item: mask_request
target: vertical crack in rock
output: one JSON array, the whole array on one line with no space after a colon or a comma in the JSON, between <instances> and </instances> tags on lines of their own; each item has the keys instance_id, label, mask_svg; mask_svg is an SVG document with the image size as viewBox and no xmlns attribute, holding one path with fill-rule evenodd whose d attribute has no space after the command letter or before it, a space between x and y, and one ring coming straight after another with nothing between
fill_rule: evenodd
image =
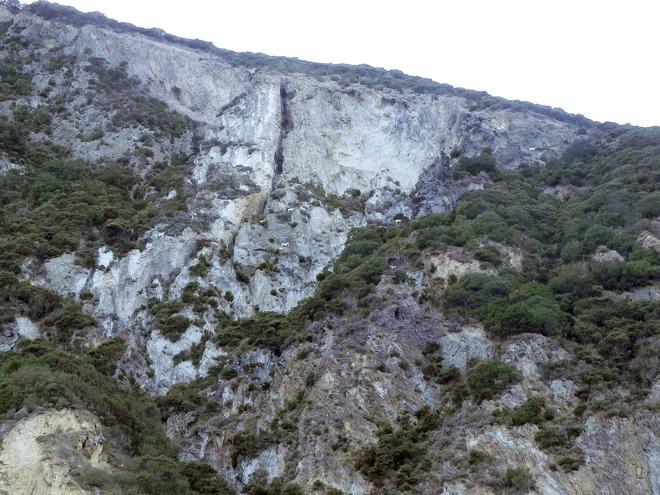
<instances>
[{"instance_id":1,"label":"vertical crack in rock","mask_svg":"<svg viewBox=\"0 0 660 495\"><path fill-rule=\"evenodd\" d=\"M275 172L273 179L273 185L275 183L283 171L284 153L283 147L286 136L293 128L288 102L294 95L288 91L286 80L280 83L280 93L281 115L279 142L274 156Z\"/></svg>"}]
</instances>

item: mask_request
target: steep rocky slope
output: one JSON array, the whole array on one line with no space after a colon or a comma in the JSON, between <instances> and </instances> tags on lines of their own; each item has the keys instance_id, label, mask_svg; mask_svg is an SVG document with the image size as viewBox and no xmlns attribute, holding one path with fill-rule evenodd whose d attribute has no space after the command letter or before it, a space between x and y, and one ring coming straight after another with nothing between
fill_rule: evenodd
<instances>
[{"instance_id":1,"label":"steep rocky slope","mask_svg":"<svg viewBox=\"0 0 660 495\"><path fill-rule=\"evenodd\" d=\"M0 387L4 437L0 460L0 488L15 494L33 469L34 493L490 493L660 493L657 400L658 270L657 229L659 132L592 122L554 109L502 100L368 67L331 66L231 52L42 2L24 7L7 1L0 6L2 33L0 163L2 186L2 367L7 378ZM66 440L59 452L48 450L53 438ZM21 441L31 453L18 462ZM507 306L520 313L499 314ZM33 439L46 434L44 446Z\"/></svg>"}]
</instances>

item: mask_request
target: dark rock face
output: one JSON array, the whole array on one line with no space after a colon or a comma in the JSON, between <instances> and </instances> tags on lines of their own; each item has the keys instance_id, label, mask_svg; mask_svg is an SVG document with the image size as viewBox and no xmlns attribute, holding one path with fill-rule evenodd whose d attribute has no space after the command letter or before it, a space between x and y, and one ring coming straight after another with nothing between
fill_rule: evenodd
<instances>
[{"instance_id":1,"label":"dark rock face","mask_svg":"<svg viewBox=\"0 0 660 495\"><path fill-rule=\"evenodd\" d=\"M445 213L451 211L459 198L467 191L483 189L484 185L488 180L486 176L454 178L451 166L445 161L436 161L420 175L413 194L413 211L416 217L437 213Z\"/></svg>"}]
</instances>

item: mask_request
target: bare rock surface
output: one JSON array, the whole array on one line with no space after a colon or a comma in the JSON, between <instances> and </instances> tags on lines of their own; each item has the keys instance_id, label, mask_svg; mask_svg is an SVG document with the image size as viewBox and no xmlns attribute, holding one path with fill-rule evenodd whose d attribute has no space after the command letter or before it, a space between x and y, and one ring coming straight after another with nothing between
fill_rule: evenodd
<instances>
[{"instance_id":1,"label":"bare rock surface","mask_svg":"<svg viewBox=\"0 0 660 495\"><path fill-rule=\"evenodd\" d=\"M103 468L106 463L103 459L103 448L104 438L99 432L101 425L97 418L87 412L63 409L59 411L46 411L30 415L18 421L2 436L2 447L0 451L0 489L7 493L19 495L83 495L88 493L80 488L72 478L71 472L79 462L97 468Z\"/></svg>"}]
</instances>

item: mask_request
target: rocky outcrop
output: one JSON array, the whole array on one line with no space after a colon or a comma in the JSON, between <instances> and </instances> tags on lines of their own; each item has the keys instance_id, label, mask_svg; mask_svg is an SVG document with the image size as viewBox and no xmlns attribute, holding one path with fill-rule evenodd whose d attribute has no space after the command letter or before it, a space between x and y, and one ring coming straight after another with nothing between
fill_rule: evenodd
<instances>
[{"instance_id":1,"label":"rocky outcrop","mask_svg":"<svg viewBox=\"0 0 660 495\"><path fill-rule=\"evenodd\" d=\"M21 174L25 174L25 168L20 165L4 159L0 159L0 176L6 175L11 172L15 172Z\"/></svg>"},{"instance_id":2,"label":"rocky outcrop","mask_svg":"<svg viewBox=\"0 0 660 495\"><path fill-rule=\"evenodd\" d=\"M591 257L592 260L598 262L615 262L624 261L623 256L615 250L611 250L606 246L599 246L596 251Z\"/></svg>"},{"instance_id":3,"label":"rocky outcrop","mask_svg":"<svg viewBox=\"0 0 660 495\"><path fill-rule=\"evenodd\" d=\"M33 340L38 338L41 336L41 332L38 326L27 317L16 317L14 322L6 324L1 327L2 334L0 337L0 352L6 352L12 350L20 340Z\"/></svg>"},{"instance_id":4,"label":"rocky outcrop","mask_svg":"<svg viewBox=\"0 0 660 495\"><path fill-rule=\"evenodd\" d=\"M637 241L643 248L660 252L660 217L657 217L649 223L647 229L642 231L637 237Z\"/></svg>"},{"instance_id":5,"label":"rocky outcrop","mask_svg":"<svg viewBox=\"0 0 660 495\"><path fill-rule=\"evenodd\" d=\"M657 237L652 233L648 231L642 231L637 238L637 242L646 249L653 250L660 253L660 238Z\"/></svg>"},{"instance_id":6,"label":"rocky outcrop","mask_svg":"<svg viewBox=\"0 0 660 495\"><path fill-rule=\"evenodd\" d=\"M59 411L46 411L33 414L18 421L3 433L0 454L0 489L9 494L24 495L84 495L89 493L81 488L72 478L72 471L83 466L103 469L106 464L103 457L104 438L100 431L100 421L89 413L64 409Z\"/></svg>"},{"instance_id":7,"label":"rocky outcrop","mask_svg":"<svg viewBox=\"0 0 660 495\"><path fill-rule=\"evenodd\" d=\"M625 291L618 293L609 293L613 299L623 300L644 301L660 301L660 286L654 285L648 285L650 286L639 287L629 291Z\"/></svg>"}]
</instances>

